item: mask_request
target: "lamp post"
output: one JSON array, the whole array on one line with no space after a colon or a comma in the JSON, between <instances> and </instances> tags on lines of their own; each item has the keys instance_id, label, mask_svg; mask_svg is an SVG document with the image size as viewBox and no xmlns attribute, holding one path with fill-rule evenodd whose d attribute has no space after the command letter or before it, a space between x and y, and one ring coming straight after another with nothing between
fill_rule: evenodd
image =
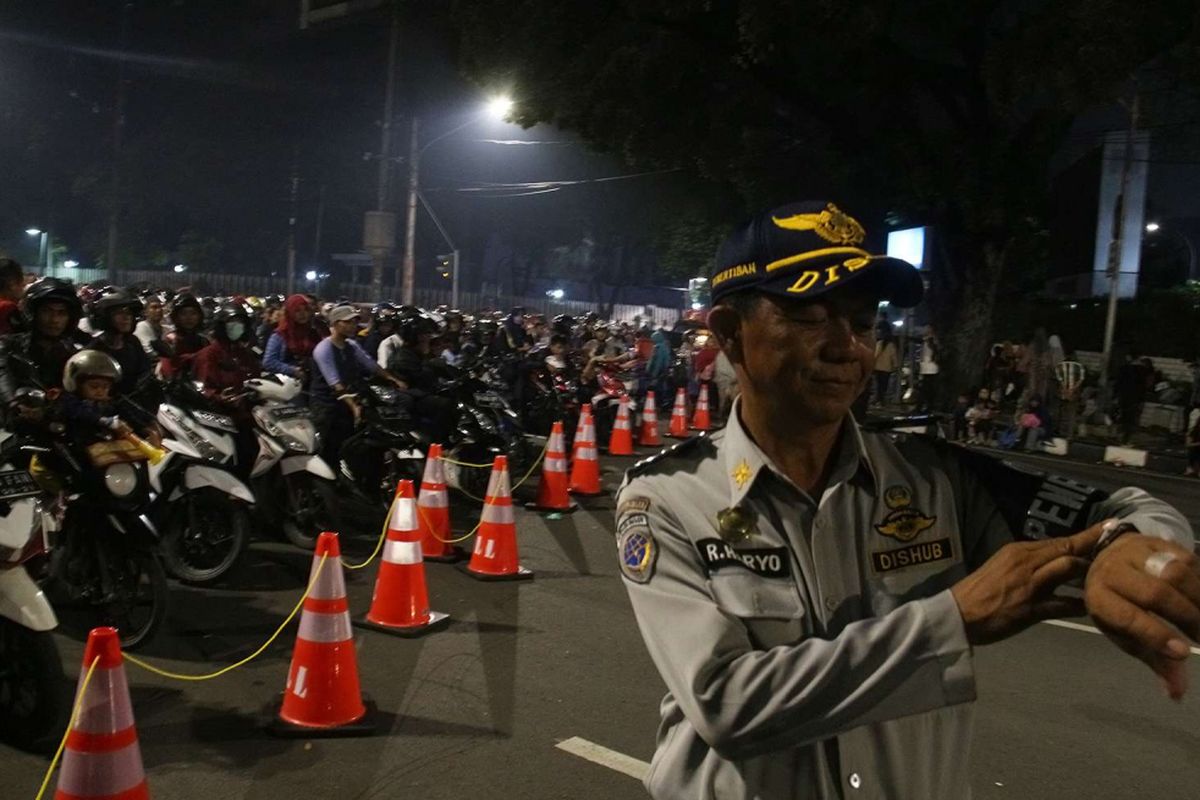
<instances>
[{"instance_id":1,"label":"lamp post","mask_svg":"<svg viewBox=\"0 0 1200 800\"><path fill-rule=\"evenodd\" d=\"M399 289L403 304L411 305L413 301L415 265L416 208L420 201L433 218L444 238L453 246L443 227L420 193L419 164L421 156L433 145L476 122L482 115L502 120L512 111L513 102L510 98L499 96L489 100L484 109L462 124L439 135L423 145L419 144L419 122L415 117L412 121L409 163L409 178L404 260ZM452 295L457 306L458 286L458 256L455 248Z\"/></svg>"},{"instance_id":2,"label":"lamp post","mask_svg":"<svg viewBox=\"0 0 1200 800\"><path fill-rule=\"evenodd\" d=\"M1200 279L1195 273L1196 267L1196 254L1195 247L1190 238L1186 234L1168 227L1164 229L1158 222L1151 221L1145 225L1145 231L1149 234L1154 234L1165 231L1168 235L1173 236L1184 243L1188 254L1188 280L1195 280Z\"/></svg>"},{"instance_id":3,"label":"lamp post","mask_svg":"<svg viewBox=\"0 0 1200 800\"><path fill-rule=\"evenodd\" d=\"M30 227L25 231L27 235L34 236L40 236L39 254L38 258L39 268L41 276L45 276L49 270L49 260L50 256L49 241L49 232L45 230Z\"/></svg>"}]
</instances>

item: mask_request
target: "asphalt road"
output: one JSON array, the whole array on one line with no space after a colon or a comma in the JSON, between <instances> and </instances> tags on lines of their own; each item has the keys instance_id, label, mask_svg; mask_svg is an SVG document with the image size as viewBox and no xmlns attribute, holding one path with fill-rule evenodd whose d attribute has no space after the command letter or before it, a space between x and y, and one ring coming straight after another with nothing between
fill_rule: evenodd
<instances>
[{"instance_id":1,"label":"asphalt road","mask_svg":"<svg viewBox=\"0 0 1200 800\"><path fill-rule=\"evenodd\" d=\"M446 564L427 567L432 605L454 618L448 629L416 641L357 631L362 686L380 707L377 735L360 739L279 740L264 734L265 708L284 688L294 628L254 663L215 681L183 684L127 667L151 793L155 798L340 798L644 798L634 774L651 757L662 685L640 641L615 564L611 498L598 498L574 515L548 519L517 511L521 559L537 576L524 583L478 583ZM976 798L1069 799L1193 798L1200 794L1200 686L1179 705L1164 697L1150 672L1088 630L1040 625L1013 640L977 650L978 725L971 753ZM198 673L232 662L256 648L291 608L304 585L310 559L280 543L255 544L248 565L223 588L203 590L175 587L171 617L156 642L141 655L171 670ZM1195 482L1037 458L1036 463L1099 485L1139 484L1175 503L1194 521L1200 521ZM48 761L0 748L1 797L33 798ZM361 615L370 603L374 569L349 577L351 609ZM59 635L66 670L76 676L82 651L78 640ZM557 748L564 741L577 750L593 743L620 755L592 755L608 767ZM374 540L369 534L346 538L350 557L370 552ZM470 505L456 505L455 528L467 531L474 523ZM604 462L604 484L615 489L624 464Z\"/></svg>"}]
</instances>

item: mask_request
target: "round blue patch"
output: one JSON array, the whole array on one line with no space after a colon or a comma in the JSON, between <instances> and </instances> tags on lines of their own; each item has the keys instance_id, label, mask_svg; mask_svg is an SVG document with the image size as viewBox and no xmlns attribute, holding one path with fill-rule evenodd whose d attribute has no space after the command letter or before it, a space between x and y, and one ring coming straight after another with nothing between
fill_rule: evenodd
<instances>
[{"instance_id":1,"label":"round blue patch","mask_svg":"<svg viewBox=\"0 0 1200 800\"><path fill-rule=\"evenodd\" d=\"M631 527L622 534L618 545L621 568L624 575L635 582L644 583L650 579L657 555L656 543L650 531L644 527Z\"/></svg>"}]
</instances>

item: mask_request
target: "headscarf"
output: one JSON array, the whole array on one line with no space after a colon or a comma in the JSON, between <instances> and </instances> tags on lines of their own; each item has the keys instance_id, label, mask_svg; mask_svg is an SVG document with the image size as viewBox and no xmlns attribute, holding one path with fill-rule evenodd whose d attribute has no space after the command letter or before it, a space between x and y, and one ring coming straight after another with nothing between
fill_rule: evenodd
<instances>
[{"instance_id":1,"label":"headscarf","mask_svg":"<svg viewBox=\"0 0 1200 800\"><path fill-rule=\"evenodd\" d=\"M308 300L304 295L294 294L287 299L284 305L284 313L278 324L276 331L283 339L289 353L297 360L309 358L313 350L320 340L320 336L311 318L307 325L302 326L294 322L292 318L294 313L302 308L311 308Z\"/></svg>"}]
</instances>

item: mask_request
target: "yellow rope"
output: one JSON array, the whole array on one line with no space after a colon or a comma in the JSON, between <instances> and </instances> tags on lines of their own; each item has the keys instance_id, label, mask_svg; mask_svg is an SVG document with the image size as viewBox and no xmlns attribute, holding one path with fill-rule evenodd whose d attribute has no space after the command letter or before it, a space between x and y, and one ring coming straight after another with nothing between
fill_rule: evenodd
<instances>
[{"instance_id":1,"label":"yellow rope","mask_svg":"<svg viewBox=\"0 0 1200 800\"><path fill-rule=\"evenodd\" d=\"M34 800L41 800L48 786L52 775L60 760L70 733L77 721L81 708L82 702L96 666L100 659L100 655L96 655L89 666L77 693L68 724L50 764L37 794Z\"/></svg>"},{"instance_id":2,"label":"yellow rope","mask_svg":"<svg viewBox=\"0 0 1200 800\"><path fill-rule=\"evenodd\" d=\"M388 524L391 518L395 505L396 499L394 498L384 518L382 529L374 551L368 559L360 564L354 565L348 564L343 558L341 562L343 567L349 570L360 570L370 565L381 551L385 540L388 528Z\"/></svg>"},{"instance_id":3,"label":"yellow rope","mask_svg":"<svg viewBox=\"0 0 1200 800\"><path fill-rule=\"evenodd\" d=\"M217 678L252 661L263 653L275 640L297 615L308 597L328 558L328 554L324 554L319 561L310 581L302 596L284 621L260 647L247 657L210 674L202 675L187 675L169 672L153 666L133 656L125 654L125 659L143 669L160 676L172 679L186 681L205 681Z\"/></svg>"}]
</instances>

